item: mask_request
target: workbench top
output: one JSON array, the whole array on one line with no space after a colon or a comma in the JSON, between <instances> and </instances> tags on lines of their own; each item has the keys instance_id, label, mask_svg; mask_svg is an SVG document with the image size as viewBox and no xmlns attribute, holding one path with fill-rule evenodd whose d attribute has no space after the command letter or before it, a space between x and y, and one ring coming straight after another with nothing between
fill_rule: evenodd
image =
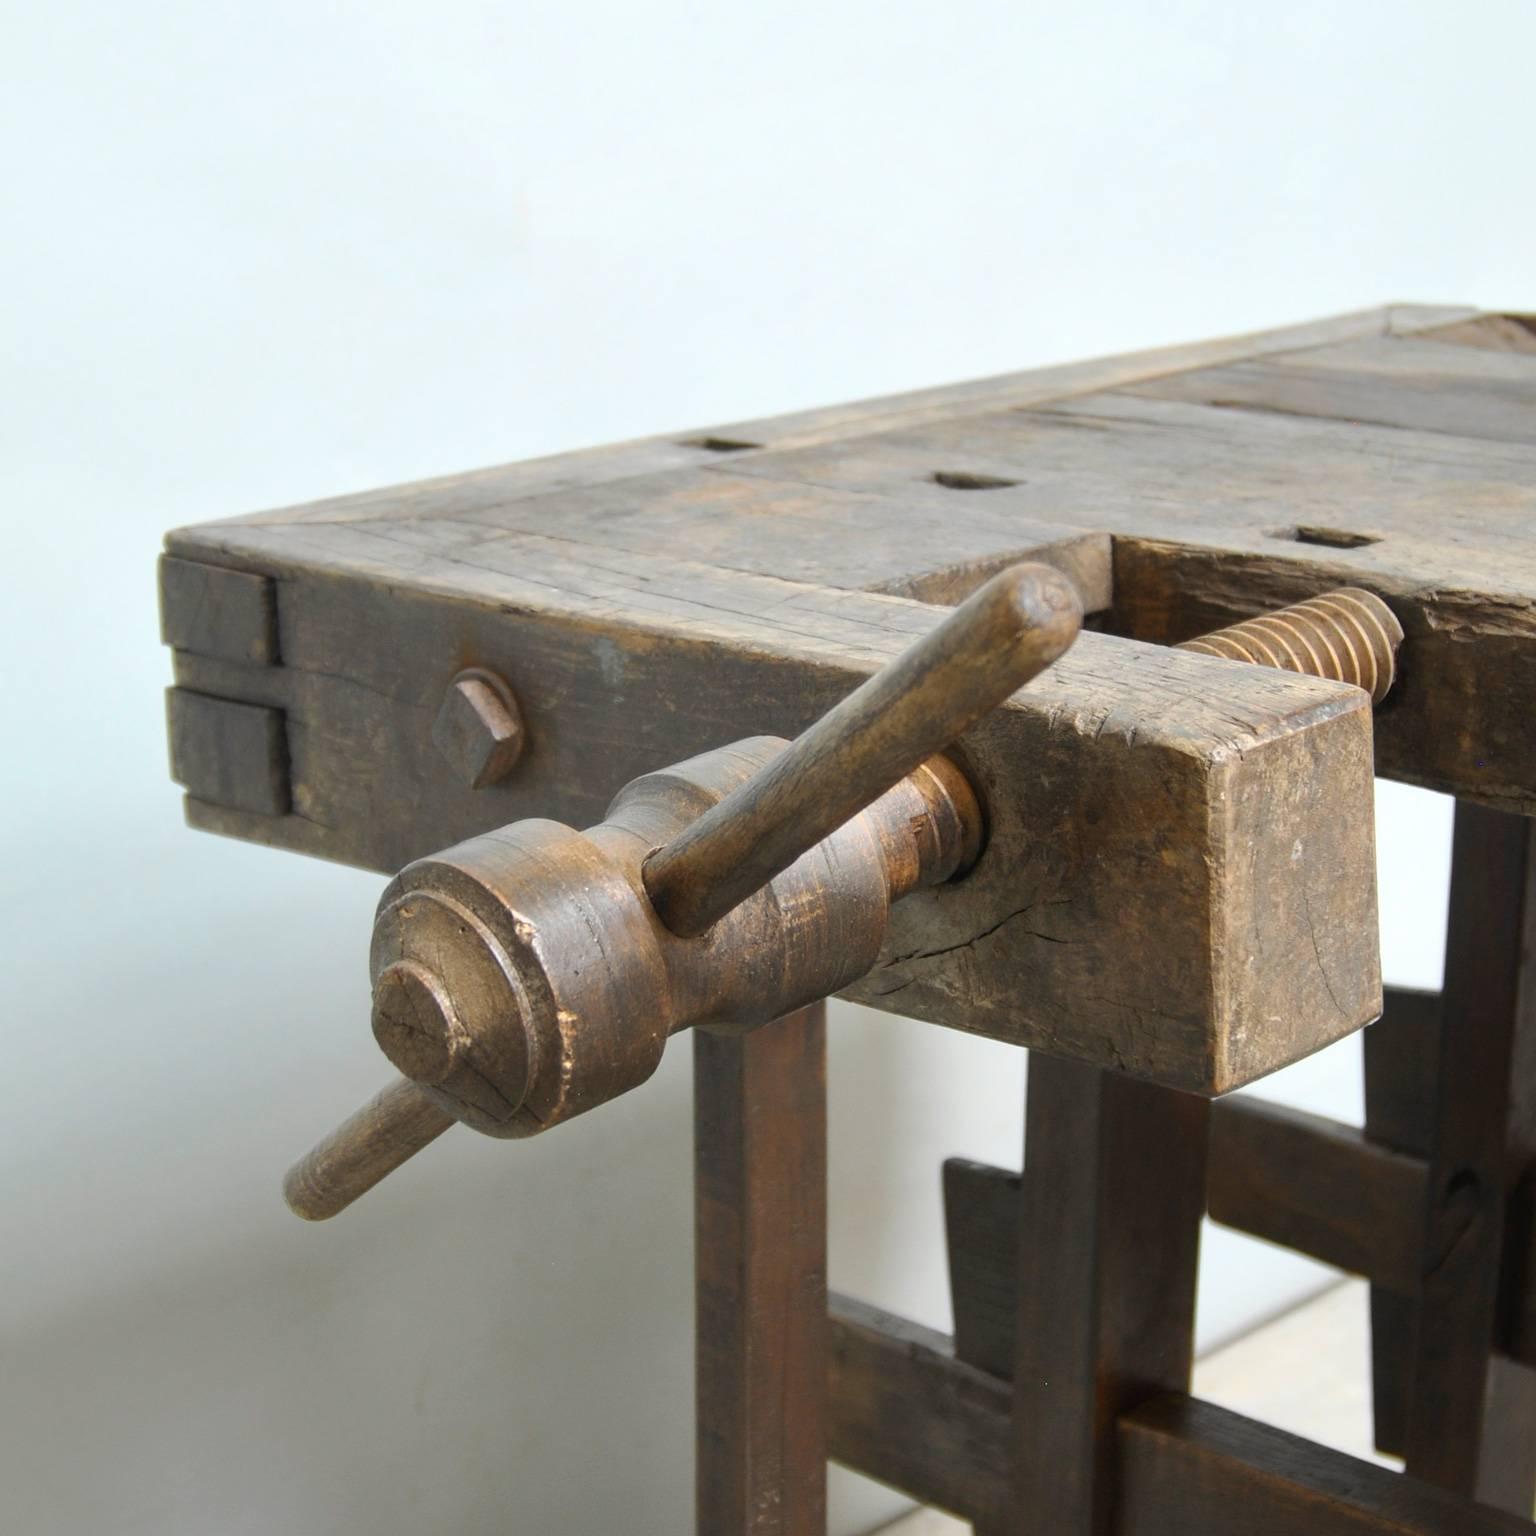
<instances>
[{"instance_id":1,"label":"workbench top","mask_svg":"<svg viewBox=\"0 0 1536 1536\"><path fill-rule=\"evenodd\" d=\"M1363 1024L1380 995L1355 930L1372 926L1369 702L1357 689L1167 649L1168 644L1338 585L1364 586L1386 598L1405 628L1398 687L1374 719L1379 773L1529 814L1536 797L1536 321L1404 305L1288 329L619 445L183 529L169 536L163 583L166 640L177 650L172 744L193 824L386 870L461 836L528 814L585 824L628 777L742 734L794 733L989 575L1020 558L1055 563L1077 582L1094 633L964 742L989 791L1001 874L964 897L922 899L860 999L1219 1092ZM516 691L531 748L507 784L477 793L454 781L431 744L431 723L447 680L465 665L492 666ZM1272 1022L1286 1010L1309 1021L1281 1041ZM1027 975L1037 992L1027 1006L1008 994ZM1084 995L1097 998L1098 1024L1082 1024Z\"/></svg>"}]
</instances>

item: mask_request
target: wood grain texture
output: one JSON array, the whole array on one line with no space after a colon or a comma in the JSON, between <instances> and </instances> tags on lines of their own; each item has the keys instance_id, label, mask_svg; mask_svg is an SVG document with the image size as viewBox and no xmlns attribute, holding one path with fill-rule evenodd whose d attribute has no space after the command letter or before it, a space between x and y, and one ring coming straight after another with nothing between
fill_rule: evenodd
<instances>
[{"instance_id":1,"label":"wood grain texture","mask_svg":"<svg viewBox=\"0 0 1536 1536\"><path fill-rule=\"evenodd\" d=\"M699 1536L825 1536L827 1347L825 1047L824 1007L818 1005L750 1033L699 1033L694 1040L695 1094L697 1529Z\"/></svg>"},{"instance_id":2,"label":"wood grain texture","mask_svg":"<svg viewBox=\"0 0 1536 1536\"><path fill-rule=\"evenodd\" d=\"M1119 1420L1115 1433L1122 1488L1111 1527L1116 1536L1511 1536L1531 1530L1529 1522L1181 1394L1160 1394L1138 1405ZM987 1530L1017 1515L1031 1532L1049 1528L1009 1505L1007 1441L1012 1404L1008 1385L955 1359L949 1338L855 1301L832 1297L831 1435L838 1461Z\"/></svg>"},{"instance_id":3,"label":"wood grain texture","mask_svg":"<svg viewBox=\"0 0 1536 1536\"><path fill-rule=\"evenodd\" d=\"M1398 1301L1417 1293L1427 1168L1425 1160L1370 1141L1354 1127L1247 1096L1235 1096L1211 1104L1208 1209L1212 1219L1372 1280ZM963 1159L951 1159L944 1164L944 1197L956 1357L1002 1379L1012 1379L1018 1286L1020 1174ZM1393 1337L1399 1354L1408 1347L1401 1333Z\"/></svg>"},{"instance_id":4,"label":"wood grain texture","mask_svg":"<svg viewBox=\"0 0 1536 1536\"><path fill-rule=\"evenodd\" d=\"M1471 317L1426 327L1416 333L1427 340L1505 351L1536 353L1536 314L1476 314Z\"/></svg>"},{"instance_id":5,"label":"wood grain texture","mask_svg":"<svg viewBox=\"0 0 1536 1536\"><path fill-rule=\"evenodd\" d=\"M1132 392L1203 403L1227 409L1243 409L1522 444L1536 444L1536 368L1526 353L1456 345L1420 338L1379 338L1290 353L1283 358L1229 365L1134 386Z\"/></svg>"},{"instance_id":6,"label":"wood grain texture","mask_svg":"<svg viewBox=\"0 0 1536 1536\"><path fill-rule=\"evenodd\" d=\"M1208 1092L1236 1086L1359 1026L1376 1008L1371 964L1347 939L1371 928L1365 719L1321 685L1265 679L1243 664L1153 650L1333 586L1356 585L1383 597L1403 624L1402 681L1378 717L1375 765L1384 773L1513 810L1536 810L1536 749L1526 704L1536 686L1536 445L1523 440L1532 356L1450 338L1485 318L1464 310L1409 307L1131 358L1111 359L575 454L180 531L169 540L171 558L267 583L274 600L277 667L180 645L177 680L191 691L285 713L292 811L270 816L193 795L193 824L382 869L523 815L587 823L626 778L747 733L794 735L931 621L923 602L955 603L1009 562L1036 558L1065 571L1109 635L1087 635L1064 664L966 737L993 815L998 852L959 893L923 897L859 999ZM529 733L518 768L490 789L456 783L427 738L449 680L477 665L509 680ZM1214 375L1238 367L1315 390L1359 389L1400 402L1374 424L1217 396Z\"/></svg>"},{"instance_id":7,"label":"wood grain texture","mask_svg":"<svg viewBox=\"0 0 1536 1536\"><path fill-rule=\"evenodd\" d=\"M1069 1051L1206 1092L1233 1086L1359 1027L1379 1009L1374 931L1369 716L1364 696L1346 687L1085 633L1065 658L963 737L959 749L990 817L988 850L966 881L910 898L897 912L880 965L849 994L861 1001L1011 1041ZM602 556L561 540L524 535L482 543L460 566L430 547L402 567L398 544L356 545L356 526L212 529L204 536L263 550L281 580L284 668L249 669L178 654L183 682L217 694L253 697L286 711L294 787L293 815L281 822L242 816L195 801L188 815L197 824L384 870L523 816L594 822L620 782L725 741L765 731L791 737L937 621L935 609L905 598L825 589L650 555ZM429 740L441 690L468 664L491 668L515 691L528 738L515 773L488 790L468 790Z\"/></svg>"},{"instance_id":8,"label":"wood grain texture","mask_svg":"<svg viewBox=\"0 0 1536 1536\"><path fill-rule=\"evenodd\" d=\"M1114 602L1109 627L1147 642L1173 644L1338 586L1366 587L1387 601L1408 634L1401 655L1402 684L1379 720L1379 772L1515 810L1536 810L1536 734L1528 730L1528 701L1536 687L1536 450L1530 445L1165 398L1147 391L1093 395L1025 410L992 412L840 444L756 457L739 472L893 498L939 463L963 463L1013 486L969 497L1023 519L1047 518L1114 535ZM1536 357L1505 358L1536 377ZM1166 393L1189 381L1180 376L1154 387Z\"/></svg>"},{"instance_id":9,"label":"wood grain texture","mask_svg":"<svg viewBox=\"0 0 1536 1536\"><path fill-rule=\"evenodd\" d=\"M1078 634L1082 614L1075 588L1050 567L1023 562L994 576L929 633L823 715L752 779L709 808L646 859L642 872L646 891L659 918L674 934L696 937L970 727L1062 656Z\"/></svg>"},{"instance_id":10,"label":"wood grain texture","mask_svg":"<svg viewBox=\"0 0 1536 1536\"><path fill-rule=\"evenodd\" d=\"M1479 312L1466 307L1401 304L1373 308L1251 333L1055 365L747 421L738 421L438 477L416 483L331 497L305 505L246 514L241 522L290 524L295 521L370 521L378 515L437 516L492 508L526 496L567 491L663 470L742 461L763 447L797 447L977 412L990 406L1027 404L1060 399L1228 361L1270 355L1369 337L1403 335L1476 321ZM723 455L709 445L721 443L739 445Z\"/></svg>"}]
</instances>

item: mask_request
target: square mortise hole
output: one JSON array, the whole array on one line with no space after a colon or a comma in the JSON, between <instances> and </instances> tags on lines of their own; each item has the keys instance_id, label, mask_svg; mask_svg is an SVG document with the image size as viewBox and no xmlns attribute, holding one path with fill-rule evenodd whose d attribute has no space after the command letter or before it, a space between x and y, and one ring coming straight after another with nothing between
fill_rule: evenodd
<instances>
[{"instance_id":1,"label":"square mortise hole","mask_svg":"<svg viewBox=\"0 0 1536 1536\"><path fill-rule=\"evenodd\" d=\"M1357 532L1317 525L1301 525L1292 529L1282 530L1273 536L1305 544L1346 549L1358 548L1381 542L1382 536L1378 534Z\"/></svg>"},{"instance_id":2,"label":"square mortise hole","mask_svg":"<svg viewBox=\"0 0 1536 1536\"><path fill-rule=\"evenodd\" d=\"M1022 483L1012 479L975 472L941 470L933 473L930 477L933 483L953 490L987 490L1013 487Z\"/></svg>"},{"instance_id":3,"label":"square mortise hole","mask_svg":"<svg viewBox=\"0 0 1536 1536\"><path fill-rule=\"evenodd\" d=\"M718 453L730 453L763 448L764 445L758 442L712 435L708 435L689 441L683 445Z\"/></svg>"}]
</instances>

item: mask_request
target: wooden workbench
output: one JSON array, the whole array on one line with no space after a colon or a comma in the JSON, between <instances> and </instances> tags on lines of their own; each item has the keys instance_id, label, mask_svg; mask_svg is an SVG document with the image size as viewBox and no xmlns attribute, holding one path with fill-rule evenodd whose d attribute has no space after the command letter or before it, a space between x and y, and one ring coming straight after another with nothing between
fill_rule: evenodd
<instances>
[{"instance_id":1,"label":"wooden workbench","mask_svg":"<svg viewBox=\"0 0 1536 1536\"><path fill-rule=\"evenodd\" d=\"M607 447L184 529L169 536L162 577L165 640L175 649L171 755L192 825L382 870L523 816L587 824L627 779L743 734L796 733L996 571L1023 558L1055 565L1077 585L1089 627L1065 658L961 740L989 819L988 855L971 879L903 902L878 965L846 997L1041 1051L1032 1071L1029 1166L1057 1192L1032 1203L995 1170L951 1173L958 1342L910 1337L851 1302L835 1312L831 1439L839 1456L1000 1531L1027 1502L1053 1531L1102 1531L1110 1509L1134 1536L1183 1530L1287 1467L1271 1530L1506 1530L1433 1488L1390 1492L1374 1471L1340 1494L1338 1470L1155 1387L1185 1387L1208 1117L1204 1101L1350 1034L1380 1014L1370 771L1458 797L1458 882L1444 997L1387 1001L1410 1019L1378 1053L1370 1134L1219 1112L1219 1215L1379 1279L1378 1425L1429 1483L1529 1510L1536 1443L1536 1342L1536 1306L1504 1243L1505 1205L1536 1157L1536 1119L1521 1069L1536 1003L1519 955L1535 904L1528 818L1536 806L1536 322L1460 309L1396 306L1309 325ZM1170 649L1170 644L1339 585L1384 597L1405 629L1397 688L1379 710L1355 687ZM789 1230L741 1144L756 1104L818 1072L820 1022L805 1016L744 1047L701 1042L702 1177L714 1202L765 1215L740 1241L756 1253ZM517 769L490 787L469 784L432 740L445 687L471 665L508 681L527 732ZM731 1399L753 1347L716 1330L717 1367L700 1380L739 1408L739 1433L711 1451L708 1500L760 1510L754 1424L774 1418L772 1383ZM771 1483L779 1525L745 1514L719 1529L811 1531L812 1482L821 1441L783 1431ZM756 1144L813 1184L822 1155L817 1103L790 1092ZM1484 1400L1496 1378L1527 1446L1495 1458ZM1330 1180L1377 1195L1381 1232L1327 1210ZM1460 1072L1452 1024L1497 1018ZM1019 1220L1050 1263L985 1238ZM726 1285L738 1318L750 1309L751 1264ZM1013 1314L1051 1325L1015 1338ZM815 1379L816 1350L788 1357Z\"/></svg>"}]
</instances>

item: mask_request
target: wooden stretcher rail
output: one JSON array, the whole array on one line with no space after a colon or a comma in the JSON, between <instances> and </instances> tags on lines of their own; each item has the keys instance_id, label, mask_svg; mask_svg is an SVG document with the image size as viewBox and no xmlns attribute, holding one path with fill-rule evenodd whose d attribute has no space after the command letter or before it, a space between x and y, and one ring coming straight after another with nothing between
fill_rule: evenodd
<instances>
[{"instance_id":1,"label":"wooden stretcher rail","mask_svg":"<svg viewBox=\"0 0 1536 1536\"><path fill-rule=\"evenodd\" d=\"M1402 1294L1413 1294L1419 1286L1427 1174L1425 1161L1371 1142L1360 1129L1253 1097L1238 1097L1213 1104L1210 1178L1208 1186L1209 1215L1218 1222L1307 1255L1352 1274L1361 1275Z\"/></svg>"},{"instance_id":2,"label":"wooden stretcher rail","mask_svg":"<svg viewBox=\"0 0 1536 1536\"><path fill-rule=\"evenodd\" d=\"M1267 1536L1500 1536L1529 1531L1529 1523L1465 1501L1392 1472L1176 1393L1153 1398L1120 1418L1121 1483L1114 1536L1180 1536L1189 1531L1262 1531ZM1009 1452L1013 1437L1011 1387L986 1372L956 1361L950 1338L843 1296L831 1297L830 1443L833 1459L978 1525L1005 1530L1010 1498Z\"/></svg>"},{"instance_id":3,"label":"wooden stretcher rail","mask_svg":"<svg viewBox=\"0 0 1536 1536\"><path fill-rule=\"evenodd\" d=\"M1355 1127L1246 1095L1212 1104L1208 1209L1212 1220L1364 1278L1398 1297L1413 1298L1421 1286L1423 1233L1428 1171L1425 1159L1383 1145ZM1017 1214L1022 1182L1013 1171L953 1158L944 1164L944 1198L957 1353L963 1360L1005 1380L1012 1373L1017 1299ZM1504 1261L1510 1297L1522 1301L1529 1289L1524 1277L1536 1273L1536 1183L1527 1177L1514 1185L1506 1227L1509 1238ZM1536 1369L1536 1335L1521 1304L1505 1308L1499 1346L1508 1357Z\"/></svg>"}]
</instances>

